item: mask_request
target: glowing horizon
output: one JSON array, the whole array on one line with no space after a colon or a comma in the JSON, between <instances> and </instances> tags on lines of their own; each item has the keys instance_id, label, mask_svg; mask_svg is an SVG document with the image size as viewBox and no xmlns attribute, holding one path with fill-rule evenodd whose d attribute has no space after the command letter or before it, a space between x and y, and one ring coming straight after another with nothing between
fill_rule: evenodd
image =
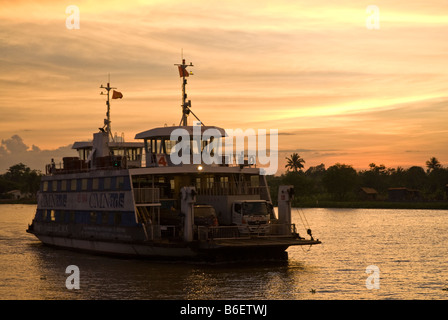
<instances>
[{"instance_id":1,"label":"glowing horizon","mask_svg":"<svg viewBox=\"0 0 448 320\"><path fill-rule=\"evenodd\" d=\"M182 48L185 59L195 65L186 88L194 111L204 123L230 129L279 129L279 171L284 170L284 157L296 151L306 160L306 168L324 163L328 167L338 162L365 169L372 162L390 167L418 165L425 166L425 161L434 156L444 165L448 166L448 128L444 120L448 114L446 59L448 44L445 40L448 29L448 9L443 1L435 0L422 3L405 1L376 1L380 14L380 30L366 29L366 7L371 3L347 0L337 3L321 0L310 3L302 1L228 1L224 2L197 0L186 3L179 0L162 1L92 2L83 0L74 2L50 0L36 2L22 0L5 2L0 13L0 154L1 172L16 160L30 161L38 152L54 150L80 140L89 140L105 118L105 102L99 87L111 78L111 85L124 94L123 99L111 103L112 130L132 142L136 133L167 124L179 124L181 95L179 78L174 64L180 61ZM66 29L66 7L76 5L80 11L80 29ZM23 154L12 154L19 149Z\"/></svg>"}]
</instances>

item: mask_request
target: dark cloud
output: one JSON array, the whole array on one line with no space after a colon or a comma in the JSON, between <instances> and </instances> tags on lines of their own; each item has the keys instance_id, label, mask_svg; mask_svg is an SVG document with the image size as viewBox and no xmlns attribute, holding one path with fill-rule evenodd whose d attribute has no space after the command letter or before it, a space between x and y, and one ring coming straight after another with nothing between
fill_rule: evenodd
<instances>
[{"instance_id":1,"label":"dark cloud","mask_svg":"<svg viewBox=\"0 0 448 320\"><path fill-rule=\"evenodd\" d=\"M28 146L25 145L22 139L22 138L17 135L13 135L10 139L2 140L2 149L4 150L4 154L20 154L25 152L28 150Z\"/></svg>"},{"instance_id":2,"label":"dark cloud","mask_svg":"<svg viewBox=\"0 0 448 320\"><path fill-rule=\"evenodd\" d=\"M32 169L44 171L46 164L50 163L52 157L57 162L62 161L62 158L66 156L72 156L77 155L75 151L71 149L71 145L63 146L53 150L41 150L38 146L32 145L31 147L26 144L20 136L15 134L10 138L1 140L0 149L0 173L4 172L13 165L19 163L23 163Z\"/></svg>"}]
</instances>

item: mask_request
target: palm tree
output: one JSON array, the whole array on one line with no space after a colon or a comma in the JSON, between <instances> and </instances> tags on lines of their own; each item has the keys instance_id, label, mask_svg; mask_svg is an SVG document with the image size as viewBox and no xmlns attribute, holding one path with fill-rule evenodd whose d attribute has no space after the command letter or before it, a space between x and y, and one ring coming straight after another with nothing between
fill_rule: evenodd
<instances>
[{"instance_id":1,"label":"palm tree","mask_svg":"<svg viewBox=\"0 0 448 320\"><path fill-rule=\"evenodd\" d=\"M304 167L303 163L305 163L305 161L304 159L300 157L298 153L294 153L288 158L286 158L287 162L286 166L285 164L285 169L286 167L288 171L291 170L294 172L296 172Z\"/></svg>"},{"instance_id":2,"label":"palm tree","mask_svg":"<svg viewBox=\"0 0 448 320\"><path fill-rule=\"evenodd\" d=\"M426 161L426 165L428 169L428 173L429 172L436 169L440 169L442 167L440 163L437 159L438 158L433 157Z\"/></svg>"}]
</instances>

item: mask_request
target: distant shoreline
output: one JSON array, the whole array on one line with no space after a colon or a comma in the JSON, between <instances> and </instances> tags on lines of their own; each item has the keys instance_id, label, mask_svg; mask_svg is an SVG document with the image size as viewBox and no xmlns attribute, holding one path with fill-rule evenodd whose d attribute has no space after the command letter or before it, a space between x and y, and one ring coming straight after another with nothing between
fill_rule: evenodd
<instances>
[{"instance_id":1,"label":"distant shoreline","mask_svg":"<svg viewBox=\"0 0 448 320\"><path fill-rule=\"evenodd\" d=\"M32 204L37 205L37 203L36 199L0 199L0 204Z\"/></svg>"},{"instance_id":2,"label":"distant shoreline","mask_svg":"<svg viewBox=\"0 0 448 320\"><path fill-rule=\"evenodd\" d=\"M425 209L448 210L448 201L420 202L400 202L378 201L322 201L312 202L314 201L298 202L296 201L292 203L292 207L297 208L331 208L362 209ZM24 204L37 205L37 201L34 199L20 199L16 200L10 199L0 199L0 204Z\"/></svg>"},{"instance_id":3,"label":"distant shoreline","mask_svg":"<svg viewBox=\"0 0 448 320\"><path fill-rule=\"evenodd\" d=\"M448 201L432 202L401 202L379 201L323 201L313 202L310 201L306 202L294 202L291 207L306 208L344 208L351 209L349 208L370 209L427 209L448 210Z\"/></svg>"}]
</instances>

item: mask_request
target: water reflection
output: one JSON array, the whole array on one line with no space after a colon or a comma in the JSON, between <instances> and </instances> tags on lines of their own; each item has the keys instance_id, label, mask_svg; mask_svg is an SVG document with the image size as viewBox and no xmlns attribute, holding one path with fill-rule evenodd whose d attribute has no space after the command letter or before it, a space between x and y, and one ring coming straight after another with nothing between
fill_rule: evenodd
<instances>
[{"instance_id":1,"label":"water reflection","mask_svg":"<svg viewBox=\"0 0 448 320\"><path fill-rule=\"evenodd\" d=\"M280 263L256 263L204 265L181 262L165 263L131 259L120 259L81 253L44 246L32 236L24 232L34 213L34 207L4 207L0 219L0 253L0 296L4 299L446 299L448 295L448 270L445 265L448 254L448 222L446 211L428 210L350 210L314 209L304 210L316 238L322 240L322 245L307 247L292 247L288 249L290 260ZM380 272L380 290L368 290L365 285L366 277L365 269L369 265L378 265ZM68 265L77 265L80 270L80 290L69 290L64 286L68 275L65 271ZM293 216L298 226L299 218Z\"/></svg>"},{"instance_id":2,"label":"water reflection","mask_svg":"<svg viewBox=\"0 0 448 320\"><path fill-rule=\"evenodd\" d=\"M194 268L184 283L184 287L187 290L186 299L293 299L302 294L301 285L301 277L305 270L304 265L293 261L288 261L279 263L252 263L223 265L203 266Z\"/></svg>"},{"instance_id":3,"label":"water reflection","mask_svg":"<svg viewBox=\"0 0 448 320\"><path fill-rule=\"evenodd\" d=\"M34 292L34 299L184 299L188 300L243 299L299 299L309 294L310 288L303 284L305 277L309 277L313 270L307 270L306 266L296 261L290 261L275 263L213 264L215 265L186 263L181 261L168 263L131 259L121 259L90 255L33 244L29 271L32 276L31 282L35 285ZM65 286L65 281L68 276L65 272L67 265L77 265L80 270L80 290L68 290Z\"/></svg>"}]
</instances>

